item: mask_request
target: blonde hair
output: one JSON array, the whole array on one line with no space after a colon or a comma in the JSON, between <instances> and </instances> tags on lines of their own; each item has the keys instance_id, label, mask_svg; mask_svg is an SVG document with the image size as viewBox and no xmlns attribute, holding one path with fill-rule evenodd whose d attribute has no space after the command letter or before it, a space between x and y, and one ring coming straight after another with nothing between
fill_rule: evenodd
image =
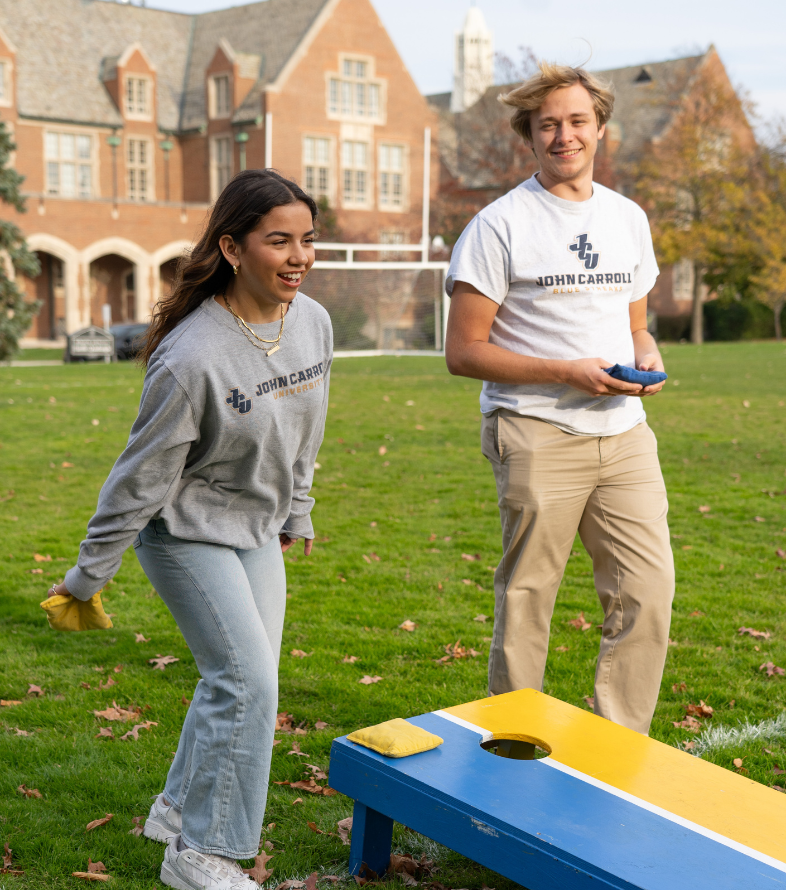
<instances>
[{"instance_id":1,"label":"blonde hair","mask_svg":"<svg viewBox=\"0 0 786 890\"><path fill-rule=\"evenodd\" d=\"M542 61L538 63L539 72L514 89L498 97L500 102L516 109L511 118L510 124L513 130L527 142L532 144L531 115L541 107L553 91L579 83L587 90L592 100L599 128L611 118L614 102L614 96L612 86L598 79L583 69Z\"/></svg>"}]
</instances>

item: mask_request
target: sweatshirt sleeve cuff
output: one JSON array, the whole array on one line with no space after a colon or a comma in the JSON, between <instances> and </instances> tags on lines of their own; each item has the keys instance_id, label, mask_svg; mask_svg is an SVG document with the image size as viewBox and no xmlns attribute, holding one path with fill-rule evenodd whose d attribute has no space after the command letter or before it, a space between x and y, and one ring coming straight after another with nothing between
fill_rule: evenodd
<instances>
[{"instance_id":1,"label":"sweatshirt sleeve cuff","mask_svg":"<svg viewBox=\"0 0 786 890\"><path fill-rule=\"evenodd\" d=\"M70 594L82 601L86 601L103 588L107 580L97 580L89 576L76 565L66 573L64 583Z\"/></svg>"},{"instance_id":2,"label":"sweatshirt sleeve cuff","mask_svg":"<svg viewBox=\"0 0 786 890\"><path fill-rule=\"evenodd\" d=\"M312 539L315 537L310 515L305 516L299 515L290 515L283 527L281 531L294 538L301 538Z\"/></svg>"}]
</instances>

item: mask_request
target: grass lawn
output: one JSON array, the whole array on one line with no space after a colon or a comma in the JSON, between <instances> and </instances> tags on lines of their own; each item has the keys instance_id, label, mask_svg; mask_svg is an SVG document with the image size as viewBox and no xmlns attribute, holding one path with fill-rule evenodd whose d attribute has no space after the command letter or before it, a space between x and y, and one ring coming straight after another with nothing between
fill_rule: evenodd
<instances>
[{"instance_id":1,"label":"grass lawn","mask_svg":"<svg viewBox=\"0 0 786 890\"><path fill-rule=\"evenodd\" d=\"M111 631L64 635L50 631L38 602L73 562L101 485L126 440L139 398L142 377L136 366L126 364L0 369L0 520L2 580L0 697L23 703L0 708L0 845L7 841L24 876L1 878L7 888L75 887L71 874L100 859L123 888L150 887L157 882L162 847L128 833L163 783L198 673L178 630L130 551L104 599L115 623ZM307 735L281 735L273 754L272 781L301 779L307 762L327 769L332 737L391 717L412 715L484 696L490 624L474 618L493 614L492 569L501 554L493 475L479 451L478 382L450 377L439 358L337 359L333 372L331 406L315 489L317 542L311 559L288 553L289 601L281 667L280 709L292 713ZM786 707L786 677L759 671L764 662L786 667L786 561L775 552L786 547L786 346L773 343L665 347L670 380L661 396L646 401L669 488L677 589L668 659L652 736L673 745L698 737L672 724L685 718L685 705L702 700L715 709L705 728L778 718ZM308 821L327 833L352 810L343 796L322 798L271 785L264 838L274 846L270 885L317 871L345 879L348 850L338 839L309 830ZM557 600L545 690L581 708L591 693L602 615L593 587L590 562L578 540ZM736 757L753 780L784 786L786 733L764 741L710 745L703 756L731 769ZM438 880L449 887L508 889L512 883L398 826L394 845L439 861ZM142 720L156 722L134 742L95 738L102 724L119 736L130 727L97 719L93 713L113 703L144 708ZM457 639L482 654L444 665L436 662ZM158 654L181 659L160 672L147 662ZM583 633L567 623L583 611L594 628ZM115 815L107 825L86 833L85 825L109 812ZM743 626L771 633L766 640L736 633ZM41 790L42 800L16 793L20 785ZM288 756L295 740L309 757ZM383 678L372 686L357 682L366 674ZM407 618L418 624L412 633L398 628ZM27 695L30 683L42 687L42 696Z\"/></svg>"}]
</instances>

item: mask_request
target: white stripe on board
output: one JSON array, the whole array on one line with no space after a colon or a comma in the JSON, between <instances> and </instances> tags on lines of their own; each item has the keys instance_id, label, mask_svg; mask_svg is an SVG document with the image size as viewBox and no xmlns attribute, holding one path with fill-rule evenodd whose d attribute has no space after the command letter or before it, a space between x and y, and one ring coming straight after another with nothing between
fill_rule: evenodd
<instances>
[{"instance_id":1,"label":"white stripe on board","mask_svg":"<svg viewBox=\"0 0 786 890\"><path fill-rule=\"evenodd\" d=\"M782 872L786 874L786 864L770 856L669 811L557 761L548 756L536 762L553 768L670 821ZM492 732L439 709L432 713L482 736L484 740L493 736Z\"/></svg>"}]
</instances>

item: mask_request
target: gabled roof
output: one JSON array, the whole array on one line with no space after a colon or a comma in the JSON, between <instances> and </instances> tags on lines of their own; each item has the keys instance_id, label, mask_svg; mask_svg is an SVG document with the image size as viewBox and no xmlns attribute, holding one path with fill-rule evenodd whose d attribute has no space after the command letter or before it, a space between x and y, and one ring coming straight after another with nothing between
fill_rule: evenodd
<instances>
[{"instance_id":1,"label":"gabled roof","mask_svg":"<svg viewBox=\"0 0 786 890\"><path fill-rule=\"evenodd\" d=\"M328 0L270 0L199 15L187 15L103 0L0 0L0 26L17 48L16 68L18 111L24 117L120 127L122 118L102 82L102 70L136 41L156 68L158 124L162 129L174 131L197 128L206 123L204 75L221 37L226 39L247 69L251 56L259 56L259 78L244 105L258 98L263 86L274 81Z\"/></svg>"},{"instance_id":2,"label":"gabled roof","mask_svg":"<svg viewBox=\"0 0 786 890\"><path fill-rule=\"evenodd\" d=\"M612 132L619 137L619 145L614 156L615 163L624 166L637 160L648 143L662 135L673 115L677 104L708 55L716 51L711 46L707 53L683 58L594 72L599 78L612 83L615 95ZM496 101L496 96L516 86L512 84L506 86L494 85L471 107L460 113L450 113L450 92L425 97L440 116L439 142L441 155L450 173L471 187L488 187L487 174L476 167L476 153L461 150L462 136L477 139L478 126L472 127L473 117L485 123L491 113L499 120L510 118L512 110Z\"/></svg>"}]
</instances>

